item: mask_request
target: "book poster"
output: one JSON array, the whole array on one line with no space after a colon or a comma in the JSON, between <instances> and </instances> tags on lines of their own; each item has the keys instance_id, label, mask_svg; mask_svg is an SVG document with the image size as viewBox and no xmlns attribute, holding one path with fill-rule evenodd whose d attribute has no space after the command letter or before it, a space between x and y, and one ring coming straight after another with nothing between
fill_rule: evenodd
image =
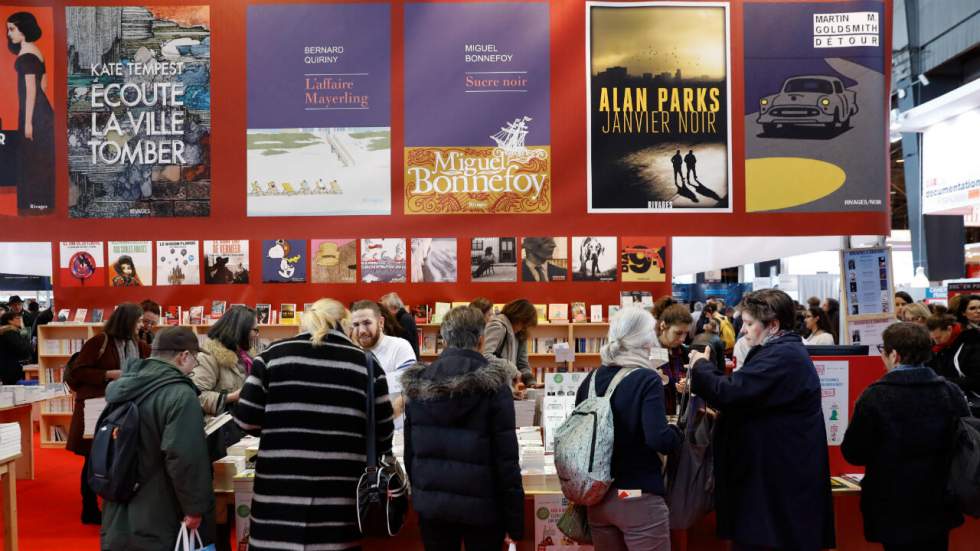
<instances>
[{"instance_id":1,"label":"book poster","mask_svg":"<svg viewBox=\"0 0 980 551\"><path fill-rule=\"evenodd\" d=\"M548 3L412 3L405 5L405 102L412 107L405 110L405 214L550 213L552 204L550 114L550 39Z\"/></svg>"},{"instance_id":2,"label":"book poster","mask_svg":"<svg viewBox=\"0 0 980 551\"><path fill-rule=\"evenodd\" d=\"M204 275L206 284L249 284L249 240L217 240L215 241L204 241Z\"/></svg>"},{"instance_id":3,"label":"book poster","mask_svg":"<svg viewBox=\"0 0 980 551\"><path fill-rule=\"evenodd\" d=\"M364 283L376 283L380 282L389 283L397 282L401 283L406 281L406 260L405 239L395 238L379 238L375 239L361 239L360 245L361 279Z\"/></svg>"},{"instance_id":4,"label":"book poster","mask_svg":"<svg viewBox=\"0 0 980 551\"><path fill-rule=\"evenodd\" d=\"M357 262L358 252L356 239L313 239L311 243L311 283L356 283L357 275Z\"/></svg>"},{"instance_id":5,"label":"book poster","mask_svg":"<svg viewBox=\"0 0 980 551\"><path fill-rule=\"evenodd\" d=\"M848 424L850 402L849 397L849 363L845 361L813 361L820 380L822 392L822 408L825 422L827 437L827 445L838 446L842 443Z\"/></svg>"},{"instance_id":6,"label":"book poster","mask_svg":"<svg viewBox=\"0 0 980 551\"><path fill-rule=\"evenodd\" d=\"M568 264L567 237L524 237L522 241L522 260L521 264L522 282L540 282L563 281L568 278Z\"/></svg>"},{"instance_id":7,"label":"book poster","mask_svg":"<svg viewBox=\"0 0 980 551\"><path fill-rule=\"evenodd\" d=\"M161 286L192 285L200 285L200 266L199 243L196 239L192 241L156 241L156 257L157 261L156 274L156 283Z\"/></svg>"},{"instance_id":8,"label":"book poster","mask_svg":"<svg viewBox=\"0 0 980 551\"><path fill-rule=\"evenodd\" d=\"M886 248L873 248L869 249L855 249L842 251L842 283L844 298L844 310L846 316L854 316L894 314L894 302L892 288L890 261L890 250Z\"/></svg>"},{"instance_id":9,"label":"book poster","mask_svg":"<svg viewBox=\"0 0 980 551\"><path fill-rule=\"evenodd\" d=\"M746 3L744 7L745 65L745 159L746 211L829 212L884 211L887 207L887 143L882 136L887 124L887 73L889 52L884 47L885 28L884 2L877 0L827 2Z\"/></svg>"},{"instance_id":10,"label":"book poster","mask_svg":"<svg viewBox=\"0 0 980 551\"><path fill-rule=\"evenodd\" d=\"M533 549L546 549L550 551L591 551L595 548L591 545L580 545L564 535L558 527L558 523L571 503L562 495L534 495L534 534Z\"/></svg>"},{"instance_id":11,"label":"book poster","mask_svg":"<svg viewBox=\"0 0 980 551\"><path fill-rule=\"evenodd\" d=\"M60 105L52 91L55 68L53 15L50 7L0 6L0 21L4 22L7 47L0 55L0 216L33 216L53 213L55 201L55 170L54 119L53 105Z\"/></svg>"},{"instance_id":12,"label":"book poster","mask_svg":"<svg viewBox=\"0 0 980 551\"><path fill-rule=\"evenodd\" d=\"M276 240L264 240L262 248L262 281L266 283L301 283L306 281L307 267L307 244L305 240L296 240L278 239Z\"/></svg>"},{"instance_id":13,"label":"book poster","mask_svg":"<svg viewBox=\"0 0 980 551\"><path fill-rule=\"evenodd\" d=\"M456 283L457 279L457 244L455 238L412 238L411 243L411 281L421 283L444 282Z\"/></svg>"},{"instance_id":14,"label":"book poster","mask_svg":"<svg viewBox=\"0 0 980 551\"><path fill-rule=\"evenodd\" d=\"M471 239L470 267L471 273L471 282L516 282L519 256L516 237L476 237Z\"/></svg>"},{"instance_id":15,"label":"book poster","mask_svg":"<svg viewBox=\"0 0 980 551\"><path fill-rule=\"evenodd\" d=\"M66 7L68 54L68 102L69 212L72 218L170 217L209 216L211 188L210 163L211 122L210 105L210 15L208 6Z\"/></svg>"},{"instance_id":16,"label":"book poster","mask_svg":"<svg viewBox=\"0 0 980 551\"><path fill-rule=\"evenodd\" d=\"M619 264L616 237L583 236L585 237L572 237L572 253L573 281L615 281Z\"/></svg>"},{"instance_id":17,"label":"book poster","mask_svg":"<svg viewBox=\"0 0 980 551\"><path fill-rule=\"evenodd\" d=\"M289 5L252 5L248 7L247 70L247 214L253 216L385 215L391 213L390 184L391 137L390 126L390 7L386 4L293 4Z\"/></svg>"},{"instance_id":18,"label":"book poster","mask_svg":"<svg viewBox=\"0 0 980 551\"><path fill-rule=\"evenodd\" d=\"M59 267L59 284L64 287L105 287L106 276L104 250L104 243L100 241L93 242L60 242Z\"/></svg>"},{"instance_id":19,"label":"book poster","mask_svg":"<svg viewBox=\"0 0 980 551\"><path fill-rule=\"evenodd\" d=\"M620 261L621 281L626 282L665 282L667 277L667 239L663 237L620 237Z\"/></svg>"},{"instance_id":20,"label":"book poster","mask_svg":"<svg viewBox=\"0 0 980 551\"><path fill-rule=\"evenodd\" d=\"M153 284L153 241L109 241L108 246L108 275L110 287L126 287L147 286Z\"/></svg>"},{"instance_id":21,"label":"book poster","mask_svg":"<svg viewBox=\"0 0 980 551\"><path fill-rule=\"evenodd\" d=\"M872 356L878 356L881 352L881 348L883 344L883 332L891 325L898 321L891 315L883 315L865 319L847 319L846 332L844 336L845 341L855 345L868 345L868 354Z\"/></svg>"},{"instance_id":22,"label":"book poster","mask_svg":"<svg viewBox=\"0 0 980 551\"><path fill-rule=\"evenodd\" d=\"M695 2L649 3L590 2L586 5L588 121L588 212L731 212L730 59L727 3Z\"/></svg>"}]
</instances>

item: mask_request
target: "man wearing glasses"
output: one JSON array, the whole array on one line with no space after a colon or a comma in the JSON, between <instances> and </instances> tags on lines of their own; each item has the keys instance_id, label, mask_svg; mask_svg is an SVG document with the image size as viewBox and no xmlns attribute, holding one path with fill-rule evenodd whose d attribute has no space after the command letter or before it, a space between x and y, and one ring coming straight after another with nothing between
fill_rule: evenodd
<instances>
[{"instance_id":1,"label":"man wearing glasses","mask_svg":"<svg viewBox=\"0 0 980 551\"><path fill-rule=\"evenodd\" d=\"M138 339L148 345L152 345L154 337L154 329L159 325L161 313L161 306L157 303L151 300L147 299L140 304L143 310L142 316L138 333Z\"/></svg>"}]
</instances>

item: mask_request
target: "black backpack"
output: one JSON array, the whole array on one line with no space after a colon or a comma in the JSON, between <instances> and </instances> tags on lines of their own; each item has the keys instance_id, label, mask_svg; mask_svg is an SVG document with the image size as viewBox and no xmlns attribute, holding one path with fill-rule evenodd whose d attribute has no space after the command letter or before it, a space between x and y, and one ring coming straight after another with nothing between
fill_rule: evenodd
<instances>
[{"instance_id":1,"label":"black backpack","mask_svg":"<svg viewBox=\"0 0 980 551\"><path fill-rule=\"evenodd\" d=\"M105 500L120 503L126 502L136 494L140 487L140 479L137 467L140 438L140 419L139 404L156 390L171 383L184 382L180 379L167 379L150 385L139 395L130 400L108 405L98 419L89 457L88 484L93 491Z\"/></svg>"}]
</instances>

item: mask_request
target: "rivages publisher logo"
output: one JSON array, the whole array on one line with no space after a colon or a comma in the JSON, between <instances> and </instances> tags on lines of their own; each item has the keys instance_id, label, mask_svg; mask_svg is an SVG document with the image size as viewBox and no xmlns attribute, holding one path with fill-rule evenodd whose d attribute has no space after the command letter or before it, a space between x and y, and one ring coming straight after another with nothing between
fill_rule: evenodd
<instances>
[{"instance_id":1,"label":"rivages publisher logo","mask_svg":"<svg viewBox=\"0 0 980 551\"><path fill-rule=\"evenodd\" d=\"M526 146L525 141L532 118L524 116L505 123L498 132L488 137L496 146L422 147L405 147L405 214L478 214L501 213L549 213L551 205L550 146Z\"/></svg>"}]
</instances>

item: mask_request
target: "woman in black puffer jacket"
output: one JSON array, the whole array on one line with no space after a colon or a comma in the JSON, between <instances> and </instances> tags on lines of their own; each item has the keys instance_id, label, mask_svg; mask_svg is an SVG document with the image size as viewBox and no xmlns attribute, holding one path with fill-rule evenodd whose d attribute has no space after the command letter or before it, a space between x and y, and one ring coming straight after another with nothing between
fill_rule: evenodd
<instances>
[{"instance_id":1,"label":"woman in black puffer jacket","mask_svg":"<svg viewBox=\"0 0 980 551\"><path fill-rule=\"evenodd\" d=\"M523 537L523 490L518 458L514 407L510 383L517 374L507 363L496 358L489 360L480 353L485 322L483 312L468 306L453 308L445 318L440 330L448 348L430 365L418 364L404 371L401 380L406 399L405 440L405 461L412 487L413 507L419 513L423 544L428 549L459 549L464 542L467 550L499 550L506 539L517 540Z\"/></svg>"}]
</instances>

